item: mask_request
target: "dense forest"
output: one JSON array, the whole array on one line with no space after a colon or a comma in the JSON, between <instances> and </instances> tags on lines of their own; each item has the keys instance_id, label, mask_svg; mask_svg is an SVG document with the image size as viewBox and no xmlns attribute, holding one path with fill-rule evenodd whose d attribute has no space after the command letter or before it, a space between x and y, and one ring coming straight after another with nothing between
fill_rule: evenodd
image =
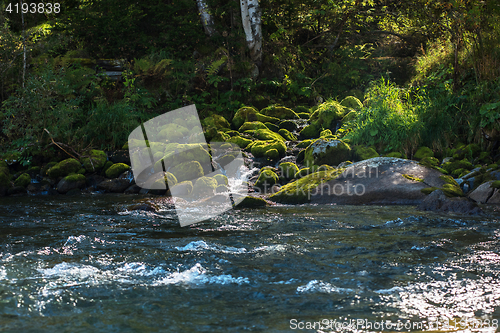
<instances>
[{"instance_id":1,"label":"dense forest","mask_svg":"<svg viewBox=\"0 0 500 333\"><path fill-rule=\"evenodd\" d=\"M336 129L336 135L357 144L374 147L379 153L399 152L409 157L421 146L427 146L439 153L462 144L474 143L493 151L500 136L500 4L496 1L462 0L421 0L409 1L387 0L264 0L260 1L180 0L61 0L56 4L29 0L25 2L4 1L0 6L0 160L16 161L23 167L43 163L64 153L61 149L81 153L90 149L115 150L124 145L131 130L142 122L168 111L195 103L202 119L214 115L224 116L230 123L237 110L244 106L252 106L259 110L272 105L281 105L303 114L312 113L319 106L354 96L362 102L363 106ZM242 15L250 11L252 22L249 26ZM114 65L119 77L106 75ZM257 40L249 41L248 30Z\"/></svg>"}]
</instances>

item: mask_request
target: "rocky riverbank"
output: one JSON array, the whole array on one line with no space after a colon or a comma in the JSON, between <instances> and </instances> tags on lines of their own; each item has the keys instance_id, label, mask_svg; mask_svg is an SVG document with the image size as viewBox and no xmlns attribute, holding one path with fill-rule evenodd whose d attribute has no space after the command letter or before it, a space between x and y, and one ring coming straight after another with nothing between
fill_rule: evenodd
<instances>
[{"instance_id":1,"label":"rocky riverbank","mask_svg":"<svg viewBox=\"0 0 500 333\"><path fill-rule=\"evenodd\" d=\"M349 144L337 131L343 122L352 121L363 104L356 98L351 96L340 102L329 101L311 109L301 108L294 110L279 106L270 106L259 111L252 107L244 107L238 110L230 122L218 115L213 115L201 121L207 142L229 143L240 147L249 170L248 184L252 197L240 202L241 207L251 207L275 202L285 204L316 203L359 204L404 204L417 205L424 210L440 210L474 214L480 211L476 204L500 204L500 173L497 157L475 144L463 145L446 149L444 155L422 146L412 155L413 159L406 159L403 153L395 151L380 155L375 148ZM169 150L192 150L190 160L176 161L184 168L199 170L196 180L176 178L170 171L159 177L168 184L168 188L149 190L137 186L132 173L128 144L121 150L110 152L91 150L80 155L27 168L22 167L15 161L0 161L0 196L37 195L70 195L87 192L169 195L173 187L187 197L198 187L215 195L227 193L230 189L227 178L221 175L209 178L198 157L210 157L213 147L199 144L187 146L170 144ZM184 119L178 119L175 124L167 124L166 132L174 125L176 133L189 136ZM229 162L235 156L228 153L214 163L215 169ZM165 149L159 159L176 158ZM164 143L149 142L151 146Z\"/></svg>"}]
</instances>

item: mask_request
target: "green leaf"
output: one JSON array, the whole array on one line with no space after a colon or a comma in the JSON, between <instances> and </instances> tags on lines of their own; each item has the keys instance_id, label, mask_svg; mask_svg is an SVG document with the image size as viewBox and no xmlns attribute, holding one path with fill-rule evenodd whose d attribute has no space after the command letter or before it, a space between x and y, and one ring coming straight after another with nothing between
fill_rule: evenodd
<instances>
[{"instance_id":1,"label":"green leaf","mask_svg":"<svg viewBox=\"0 0 500 333\"><path fill-rule=\"evenodd\" d=\"M377 129L374 129L370 130L370 135L372 136L376 136L378 134L378 130Z\"/></svg>"}]
</instances>

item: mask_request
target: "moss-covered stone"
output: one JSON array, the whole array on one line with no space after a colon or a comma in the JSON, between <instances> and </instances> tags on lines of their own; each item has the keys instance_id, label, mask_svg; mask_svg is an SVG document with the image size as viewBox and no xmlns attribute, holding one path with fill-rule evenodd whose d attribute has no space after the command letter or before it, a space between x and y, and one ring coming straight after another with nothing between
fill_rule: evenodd
<instances>
[{"instance_id":1,"label":"moss-covered stone","mask_svg":"<svg viewBox=\"0 0 500 333\"><path fill-rule=\"evenodd\" d=\"M27 187L31 182L31 178L29 174L25 173L23 173L14 181L14 185L16 186Z\"/></svg>"},{"instance_id":2,"label":"moss-covered stone","mask_svg":"<svg viewBox=\"0 0 500 333\"><path fill-rule=\"evenodd\" d=\"M320 137L325 137L333 135L331 130L329 129L327 129L320 132Z\"/></svg>"},{"instance_id":3,"label":"moss-covered stone","mask_svg":"<svg viewBox=\"0 0 500 333\"><path fill-rule=\"evenodd\" d=\"M312 173L309 167L307 167L299 170L294 176L295 179L301 178L308 175L308 174Z\"/></svg>"},{"instance_id":4,"label":"moss-covered stone","mask_svg":"<svg viewBox=\"0 0 500 333\"><path fill-rule=\"evenodd\" d=\"M403 154L399 152L391 152L383 156L387 157L402 158L404 158Z\"/></svg>"},{"instance_id":5,"label":"moss-covered stone","mask_svg":"<svg viewBox=\"0 0 500 333\"><path fill-rule=\"evenodd\" d=\"M239 109L234 116L232 120L232 125L233 123L234 128L238 128L242 126L246 122L259 121L263 123L268 122L272 123L276 123L280 120L277 118L271 117L261 114L253 107L246 106Z\"/></svg>"},{"instance_id":6,"label":"moss-covered stone","mask_svg":"<svg viewBox=\"0 0 500 333\"><path fill-rule=\"evenodd\" d=\"M318 106L318 109L312 114L310 119L312 124L318 128L329 129L329 128L333 129L337 121L341 119L346 114L346 109L336 101L328 101Z\"/></svg>"},{"instance_id":7,"label":"moss-covered stone","mask_svg":"<svg viewBox=\"0 0 500 333\"><path fill-rule=\"evenodd\" d=\"M275 194L270 197L270 200L283 203L296 204L306 203L310 201L310 192L321 184L336 178L342 171L342 169L331 169L317 172L307 175L295 181L285 185Z\"/></svg>"},{"instance_id":8,"label":"moss-covered stone","mask_svg":"<svg viewBox=\"0 0 500 333\"><path fill-rule=\"evenodd\" d=\"M273 160L277 160L280 156L280 155L277 149L270 149L266 151L264 155L267 159L273 161Z\"/></svg>"},{"instance_id":9,"label":"moss-covered stone","mask_svg":"<svg viewBox=\"0 0 500 333\"><path fill-rule=\"evenodd\" d=\"M67 159L62 161L58 163L49 169L47 171L47 175L51 178L65 177L66 176L71 173L76 173L81 167L81 163L77 160L73 158L69 158Z\"/></svg>"},{"instance_id":10,"label":"moss-covered stone","mask_svg":"<svg viewBox=\"0 0 500 333\"><path fill-rule=\"evenodd\" d=\"M176 185L178 183L177 179L172 173L168 172L167 171L164 175L154 182L154 186L151 188L162 188L166 183L166 187L169 188Z\"/></svg>"},{"instance_id":11,"label":"moss-covered stone","mask_svg":"<svg viewBox=\"0 0 500 333\"><path fill-rule=\"evenodd\" d=\"M373 147L366 147L359 145L353 147L353 159L359 161L368 159L378 157L380 156Z\"/></svg>"},{"instance_id":12,"label":"moss-covered stone","mask_svg":"<svg viewBox=\"0 0 500 333\"><path fill-rule=\"evenodd\" d=\"M109 169L107 169L105 173L107 178L115 178L122 174L124 172L129 170L130 168L131 167L126 164L122 163L115 163L117 164L113 164Z\"/></svg>"},{"instance_id":13,"label":"moss-covered stone","mask_svg":"<svg viewBox=\"0 0 500 333\"><path fill-rule=\"evenodd\" d=\"M359 99L353 96L347 96L347 97L343 99L340 103L342 106L356 110L360 110L363 106L363 105Z\"/></svg>"},{"instance_id":14,"label":"moss-covered stone","mask_svg":"<svg viewBox=\"0 0 500 333\"><path fill-rule=\"evenodd\" d=\"M310 114L309 109L307 106L301 105L297 105L299 106L295 106L294 109L295 113L299 114L300 113L305 113L309 115ZM309 117L305 118L305 119L309 119L307 118Z\"/></svg>"},{"instance_id":15,"label":"moss-covered stone","mask_svg":"<svg viewBox=\"0 0 500 333\"><path fill-rule=\"evenodd\" d=\"M163 157L156 157L157 161L154 166L154 170L158 172L163 170L162 162L166 167L177 165L181 163L192 161L198 161L201 165L205 167L204 172L208 173L212 171L211 166L211 157L208 151L208 147L206 145L198 144L180 144L174 143L172 144L167 144L163 153L162 152Z\"/></svg>"},{"instance_id":16,"label":"moss-covered stone","mask_svg":"<svg viewBox=\"0 0 500 333\"><path fill-rule=\"evenodd\" d=\"M430 168L434 168L438 167L439 163L439 161L437 158L433 157L425 157L419 161L419 164Z\"/></svg>"},{"instance_id":17,"label":"moss-covered stone","mask_svg":"<svg viewBox=\"0 0 500 333\"><path fill-rule=\"evenodd\" d=\"M310 113L306 112L300 112L296 114L298 115L300 119L309 119L310 115Z\"/></svg>"},{"instance_id":18,"label":"moss-covered stone","mask_svg":"<svg viewBox=\"0 0 500 333\"><path fill-rule=\"evenodd\" d=\"M481 149L479 145L475 144L470 144L465 146L461 146L461 147L456 149L452 155L455 160L469 159L473 160L471 159L478 157L481 151Z\"/></svg>"},{"instance_id":19,"label":"moss-covered stone","mask_svg":"<svg viewBox=\"0 0 500 333\"><path fill-rule=\"evenodd\" d=\"M343 123L351 121L354 121L357 117L357 112L353 110L350 110L346 115L342 117L341 122Z\"/></svg>"},{"instance_id":20,"label":"moss-covered stone","mask_svg":"<svg viewBox=\"0 0 500 333\"><path fill-rule=\"evenodd\" d=\"M349 160L352 154L350 146L346 143L340 140L326 139L318 139L306 149L304 159L304 165L307 166L327 164L330 165L337 165L344 161Z\"/></svg>"},{"instance_id":21,"label":"moss-covered stone","mask_svg":"<svg viewBox=\"0 0 500 333\"><path fill-rule=\"evenodd\" d=\"M313 141L314 140L307 139L302 141L298 144L297 145L296 147L299 148L307 148Z\"/></svg>"},{"instance_id":22,"label":"moss-covered stone","mask_svg":"<svg viewBox=\"0 0 500 333\"><path fill-rule=\"evenodd\" d=\"M278 183L278 177L274 171L267 169L264 170L261 170L261 171L257 180L254 186L265 191L269 190L272 186Z\"/></svg>"},{"instance_id":23,"label":"moss-covered stone","mask_svg":"<svg viewBox=\"0 0 500 333\"><path fill-rule=\"evenodd\" d=\"M229 131L227 131L223 132L231 137L238 136L241 134L238 131L234 130L227 130Z\"/></svg>"},{"instance_id":24,"label":"moss-covered stone","mask_svg":"<svg viewBox=\"0 0 500 333\"><path fill-rule=\"evenodd\" d=\"M284 163L280 163L278 168L280 171L281 178L288 180L294 179L295 175L299 172L299 168L294 163L290 162L282 162Z\"/></svg>"},{"instance_id":25,"label":"moss-covered stone","mask_svg":"<svg viewBox=\"0 0 500 333\"><path fill-rule=\"evenodd\" d=\"M441 189L446 196L449 197L462 197L465 195L464 194L460 187L450 184L444 184Z\"/></svg>"},{"instance_id":26,"label":"moss-covered stone","mask_svg":"<svg viewBox=\"0 0 500 333\"><path fill-rule=\"evenodd\" d=\"M277 125L267 122L263 124L270 130L277 133L279 130L280 129Z\"/></svg>"},{"instance_id":27,"label":"moss-covered stone","mask_svg":"<svg viewBox=\"0 0 500 333\"><path fill-rule=\"evenodd\" d=\"M218 185L228 185L228 180L227 176L226 176L222 174L216 174L216 175L212 177L216 180Z\"/></svg>"},{"instance_id":28,"label":"moss-covered stone","mask_svg":"<svg viewBox=\"0 0 500 333\"><path fill-rule=\"evenodd\" d=\"M256 121L252 122L245 122L238 130L239 132L243 132L248 130L267 129L268 129L266 125L259 121Z\"/></svg>"},{"instance_id":29,"label":"moss-covered stone","mask_svg":"<svg viewBox=\"0 0 500 333\"><path fill-rule=\"evenodd\" d=\"M459 169L473 170L473 166L468 160L464 159L463 160L448 162L443 163L442 168L447 171L447 173L451 174L454 170Z\"/></svg>"},{"instance_id":30,"label":"moss-covered stone","mask_svg":"<svg viewBox=\"0 0 500 333\"><path fill-rule=\"evenodd\" d=\"M279 128L281 129L285 129L291 132L295 131L297 128L298 127L296 123L290 120L284 120L279 123Z\"/></svg>"},{"instance_id":31,"label":"moss-covered stone","mask_svg":"<svg viewBox=\"0 0 500 333\"><path fill-rule=\"evenodd\" d=\"M191 181L185 181L178 183L170 187L169 190L168 194L172 195L181 196L188 196L192 194L193 189L193 185Z\"/></svg>"},{"instance_id":32,"label":"moss-covered stone","mask_svg":"<svg viewBox=\"0 0 500 333\"><path fill-rule=\"evenodd\" d=\"M246 196L244 199L237 204L236 208L254 208L263 207L267 206L267 202L263 199L258 197Z\"/></svg>"},{"instance_id":33,"label":"moss-covered stone","mask_svg":"<svg viewBox=\"0 0 500 333\"><path fill-rule=\"evenodd\" d=\"M414 155L414 157L416 160L420 160L426 157L434 157L434 153L433 152L430 148L426 147L419 147Z\"/></svg>"},{"instance_id":34,"label":"moss-covered stone","mask_svg":"<svg viewBox=\"0 0 500 333\"><path fill-rule=\"evenodd\" d=\"M262 109L260 113L264 115L280 119L299 119L299 116L292 110L288 108L281 106L276 105L272 105Z\"/></svg>"},{"instance_id":35,"label":"moss-covered stone","mask_svg":"<svg viewBox=\"0 0 500 333\"><path fill-rule=\"evenodd\" d=\"M215 114L214 114L209 117L205 118L202 122L203 127L206 128L210 127L214 127L219 130L230 128L230 124L229 123L223 116Z\"/></svg>"},{"instance_id":36,"label":"moss-covered stone","mask_svg":"<svg viewBox=\"0 0 500 333\"><path fill-rule=\"evenodd\" d=\"M429 188L425 188L421 189L421 192L427 195L433 192L434 191L440 189L437 187L427 187Z\"/></svg>"},{"instance_id":37,"label":"moss-covered stone","mask_svg":"<svg viewBox=\"0 0 500 333\"><path fill-rule=\"evenodd\" d=\"M181 141L184 137L188 136L190 132L187 128L181 125L173 123L170 123L163 126L159 129L158 138L162 142L167 142L167 140L170 142L177 142Z\"/></svg>"},{"instance_id":38,"label":"moss-covered stone","mask_svg":"<svg viewBox=\"0 0 500 333\"><path fill-rule=\"evenodd\" d=\"M107 161L101 171L101 175L105 175L105 173L113 164L113 162L109 161Z\"/></svg>"},{"instance_id":39,"label":"moss-covered stone","mask_svg":"<svg viewBox=\"0 0 500 333\"><path fill-rule=\"evenodd\" d=\"M470 171L466 169L460 168L461 169L456 169L452 171L452 175L457 178L460 178L469 173Z\"/></svg>"},{"instance_id":40,"label":"moss-covered stone","mask_svg":"<svg viewBox=\"0 0 500 333\"><path fill-rule=\"evenodd\" d=\"M402 174L403 177L409 180L417 182L423 182L424 180L415 176L408 174Z\"/></svg>"},{"instance_id":41,"label":"moss-covered stone","mask_svg":"<svg viewBox=\"0 0 500 333\"><path fill-rule=\"evenodd\" d=\"M227 140L227 142L236 144L237 145L241 148L243 149L247 147L252 141L252 140L239 136L234 136Z\"/></svg>"},{"instance_id":42,"label":"moss-covered stone","mask_svg":"<svg viewBox=\"0 0 500 333\"><path fill-rule=\"evenodd\" d=\"M490 185L491 188L496 188L496 189L500 188L500 180L496 180L498 181L493 181Z\"/></svg>"},{"instance_id":43,"label":"moss-covered stone","mask_svg":"<svg viewBox=\"0 0 500 333\"><path fill-rule=\"evenodd\" d=\"M85 156L80 159L80 161L87 172L91 172L98 171L103 168L107 160L107 156L105 152L100 150L91 150L88 154L88 156Z\"/></svg>"},{"instance_id":44,"label":"moss-covered stone","mask_svg":"<svg viewBox=\"0 0 500 333\"><path fill-rule=\"evenodd\" d=\"M310 124L306 126L300 131L300 137L305 139L318 138L320 133L318 127L317 128L314 124Z\"/></svg>"},{"instance_id":45,"label":"moss-covered stone","mask_svg":"<svg viewBox=\"0 0 500 333\"><path fill-rule=\"evenodd\" d=\"M262 140L276 140L284 142L286 141L280 134L273 132L268 129L257 129L259 130L245 132L250 134L257 139Z\"/></svg>"},{"instance_id":46,"label":"moss-covered stone","mask_svg":"<svg viewBox=\"0 0 500 333\"><path fill-rule=\"evenodd\" d=\"M286 129L283 129L283 128L279 130L278 133L280 135L287 141L296 141L297 139L297 137L291 133L291 132Z\"/></svg>"},{"instance_id":47,"label":"moss-covered stone","mask_svg":"<svg viewBox=\"0 0 500 333\"><path fill-rule=\"evenodd\" d=\"M73 182L86 181L86 177L85 176L81 174L74 173L69 175L65 177L64 176L64 180L68 182Z\"/></svg>"},{"instance_id":48,"label":"moss-covered stone","mask_svg":"<svg viewBox=\"0 0 500 333\"><path fill-rule=\"evenodd\" d=\"M199 161L189 161L188 162L184 162L176 165L169 170L176 178L178 182L182 182L188 180L192 180L203 176L204 174L203 169Z\"/></svg>"},{"instance_id":49,"label":"moss-covered stone","mask_svg":"<svg viewBox=\"0 0 500 333\"><path fill-rule=\"evenodd\" d=\"M217 180L216 180L212 177L206 177L204 176L197 179L194 184L193 187L192 195L197 198L204 197L211 195L214 195L215 191L217 187Z\"/></svg>"},{"instance_id":50,"label":"moss-covered stone","mask_svg":"<svg viewBox=\"0 0 500 333\"><path fill-rule=\"evenodd\" d=\"M217 133L215 136L211 137L211 142L225 142L231 138L229 135L221 131L217 131Z\"/></svg>"},{"instance_id":51,"label":"moss-covered stone","mask_svg":"<svg viewBox=\"0 0 500 333\"><path fill-rule=\"evenodd\" d=\"M281 157L285 155L286 151L286 145L281 141L276 140L274 141L267 141L257 140L252 143L251 148L251 152L254 156L255 157L264 157L266 152L271 149L275 149L279 152L279 156Z\"/></svg>"}]
</instances>

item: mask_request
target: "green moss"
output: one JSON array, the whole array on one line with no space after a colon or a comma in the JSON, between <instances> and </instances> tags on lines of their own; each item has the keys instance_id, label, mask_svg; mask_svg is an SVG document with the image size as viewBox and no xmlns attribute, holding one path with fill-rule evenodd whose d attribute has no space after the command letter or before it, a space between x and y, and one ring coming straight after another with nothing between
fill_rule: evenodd
<instances>
[{"instance_id":1,"label":"green moss","mask_svg":"<svg viewBox=\"0 0 500 333\"><path fill-rule=\"evenodd\" d=\"M431 187L422 189L421 190L422 193L427 195L433 192L434 191L440 189L437 187Z\"/></svg>"},{"instance_id":2,"label":"green moss","mask_svg":"<svg viewBox=\"0 0 500 333\"><path fill-rule=\"evenodd\" d=\"M25 188L27 186L31 183L31 178L29 174L25 173L23 173L14 181L14 185L16 186L20 186Z\"/></svg>"},{"instance_id":3,"label":"green moss","mask_svg":"<svg viewBox=\"0 0 500 333\"><path fill-rule=\"evenodd\" d=\"M280 163L278 168L280 171L281 177L287 180L293 179L295 176L299 171L298 167L295 164L291 162L282 162L284 163Z\"/></svg>"},{"instance_id":4,"label":"green moss","mask_svg":"<svg viewBox=\"0 0 500 333\"><path fill-rule=\"evenodd\" d=\"M284 142L286 141L280 134L273 132L268 129L257 129L259 130L251 131L247 131L247 133L249 133L254 137L257 139L262 140L278 140Z\"/></svg>"},{"instance_id":5,"label":"green moss","mask_svg":"<svg viewBox=\"0 0 500 333\"><path fill-rule=\"evenodd\" d=\"M274 171L267 169L261 171L257 180L255 184L255 187L265 190L269 190L273 185L278 183L278 177Z\"/></svg>"},{"instance_id":6,"label":"green moss","mask_svg":"<svg viewBox=\"0 0 500 333\"><path fill-rule=\"evenodd\" d=\"M177 180L175 176L171 173L170 172L166 172L163 177L155 181L153 188L162 188L165 183L167 186L167 188L169 188L176 185L177 184Z\"/></svg>"},{"instance_id":7,"label":"green moss","mask_svg":"<svg viewBox=\"0 0 500 333\"><path fill-rule=\"evenodd\" d=\"M296 147L299 148L306 148L314 141L309 139L308 140L304 140L299 143Z\"/></svg>"},{"instance_id":8,"label":"green moss","mask_svg":"<svg viewBox=\"0 0 500 333\"><path fill-rule=\"evenodd\" d=\"M360 161L360 160L364 160L376 157L379 157L379 155L374 148L361 146L354 146L353 149L353 155L354 159Z\"/></svg>"},{"instance_id":9,"label":"green moss","mask_svg":"<svg viewBox=\"0 0 500 333\"><path fill-rule=\"evenodd\" d=\"M264 123L264 125L270 130L277 133L279 130L280 129L279 126L276 125L269 122Z\"/></svg>"},{"instance_id":10,"label":"green moss","mask_svg":"<svg viewBox=\"0 0 500 333\"><path fill-rule=\"evenodd\" d=\"M357 112L353 110L352 110L348 112L341 120L342 123L355 120L357 116Z\"/></svg>"},{"instance_id":11,"label":"green moss","mask_svg":"<svg viewBox=\"0 0 500 333\"><path fill-rule=\"evenodd\" d=\"M115 163L117 164L113 164L109 169L107 169L105 173L107 178L115 178L122 174L124 172L129 170L130 168L131 167L126 164L122 163Z\"/></svg>"},{"instance_id":12,"label":"green moss","mask_svg":"<svg viewBox=\"0 0 500 333\"><path fill-rule=\"evenodd\" d=\"M460 168L461 169L456 169L452 171L452 175L457 178L459 178L469 173L470 171L466 169Z\"/></svg>"},{"instance_id":13,"label":"green moss","mask_svg":"<svg viewBox=\"0 0 500 333\"><path fill-rule=\"evenodd\" d=\"M331 128L335 125L335 122L341 119L346 114L346 109L341 104L336 101L328 101L318 106L318 109L312 114L310 119L312 124L318 128L322 128L326 129Z\"/></svg>"},{"instance_id":14,"label":"green moss","mask_svg":"<svg viewBox=\"0 0 500 333\"><path fill-rule=\"evenodd\" d=\"M239 136L234 136L227 140L227 142L236 144L237 145L241 148L243 149L247 147L252 141L252 140Z\"/></svg>"},{"instance_id":15,"label":"green moss","mask_svg":"<svg viewBox=\"0 0 500 333\"><path fill-rule=\"evenodd\" d=\"M239 132L243 132L248 130L267 129L268 129L262 122L258 121L253 121L255 122L245 122L238 130Z\"/></svg>"},{"instance_id":16,"label":"green moss","mask_svg":"<svg viewBox=\"0 0 500 333\"><path fill-rule=\"evenodd\" d=\"M280 156L278 150L274 149L270 149L266 151L264 155L268 160L277 160L279 157Z\"/></svg>"},{"instance_id":17,"label":"green moss","mask_svg":"<svg viewBox=\"0 0 500 333\"><path fill-rule=\"evenodd\" d=\"M460 160L465 158L468 159L472 159L479 156L481 151L479 145L475 144L470 144L466 146L462 146L456 149L452 156L456 160Z\"/></svg>"},{"instance_id":18,"label":"green moss","mask_svg":"<svg viewBox=\"0 0 500 333\"><path fill-rule=\"evenodd\" d=\"M280 191L270 197L270 199L277 202L295 204L306 203L310 201L310 192L321 184L336 178L344 170L340 169L333 169L316 172L303 177L293 182L287 184L281 187Z\"/></svg>"},{"instance_id":19,"label":"green moss","mask_svg":"<svg viewBox=\"0 0 500 333\"><path fill-rule=\"evenodd\" d=\"M464 159L462 160L450 162L447 162L442 165L442 168L447 171L447 173L451 174L454 170L459 169L464 169L469 170L473 169L473 166L468 160Z\"/></svg>"},{"instance_id":20,"label":"green moss","mask_svg":"<svg viewBox=\"0 0 500 333\"><path fill-rule=\"evenodd\" d=\"M230 124L229 123L223 116L215 114L214 114L209 117L205 118L202 122L203 127L206 128L210 127L214 127L219 130L223 129L230 128Z\"/></svg>"},{"instance_id":21,"label":"green moss","mask_svg":"<svg viewBox=\"0 0 500 333\"><path fill-rule=\"evenodd\" d=\"M308 175L308 174L312 173L310 169L311 168L306 167L299 170L294 176L295 179L301 178Z\"/></svg>"},{"instance_id":22,"label":"green moss","mask_svg":"<svg viewBox=\"0 0 500 333\"><path fill-rule=\"evenodd\" d=\"M320 137L324 137L328 136L333 135L330 129L327 129L320 132Z\"/></svg>"},{"instance_id":23,"label":"green moss","mask_svg":"<svg viewBox=\"0 0 500 333\"><path fill-rule=\"evenodd\" d=\"M264 207L268 204L267 203L264 199L258 197L246 196L242 201L237 204L237 208L251 208Z\"/></svg>"},{"instance_id":24,"label":"green moss","mask_svg":"<svg viewBox=\"0 0 500 333\"><path fill-rule=\"evenodd\" d=\"M257 140L252 143L251 148L251 152L254 156L255 157L264 157L266 152L271 149L275 149L279 152L279 156L284 156L286 152L286 145L281 141L267 141Z\"/></svg>"},{"instance_id":25,"label":"green moss","mask_svg":"<svg viewBox=\"0 0 500 333\"><path fill-rule=\"evenodd\" d=\"M101 171L101 174L104 175L107 170L113 165L113 162L109 161L108 160Z\"/></svg>"},{"instance_id":26,"label":"green moss","mask_svg":"<svg viewBox=\"0 0 500 333\"><path fill-rule=\"evenodd\" d=\"M274 123L278 122L280 120L277 118L271 117L264 115L260 114L255 108L246 106L238 110L233 118L232 123L234 128L238 128L242 126L244 122L253 121L259 121L263 123L267 122Z\"/></svg>"},{"instance_id":27,"label":"green moss","mask_svg":"<svg viewBox=\"0 0 500 333\"><path fill-rule=\"evenodd\" d=\"M318 139L306 149L304 157L304 163L306 166L326 164L331 165L337 165L344 161L349 160L352 155L350 146L346 143L340 140L326 139Z\"/></svg>"},{"instance_id":28,"label":"green moss","mask_svg":"<svg viewBox=\"0 0 500 333\"><path fill-rule=\"evenodd\" d=\"M306 112L298 112L297 115L298 115L300 119L309 119L310 115L310 113Z\"/></svg>"},{"instance_id":29,"label":"green moss","mask_svg":"<svg viewBox=\"0 0 500 333\"><path fill-rule=\"evenodd\" d=\"M201 165L205 166L204 172L208 173L212 171L210 165L211 161L211 157L209 153L206 148L208 148L207 146L199 144L176 144L167 144L164 149L164 151L157 158L156 154L155 156L158 160L154 166L154 170L158 172L163 170L162 163L162 159L165 166L170 166L179 164L185 162L194 161L198 161Z\"/></svg>"},{"instance_id":30,"label":"green moss","mask_svg":"<svg viewBox=\"0 0 500 333\"><path fill-rule=\"evenodd\" d=\"M305 126L300 132L300 136L303 138L309 139L310 138L318 138L320 133L318 128L313 124L312 124Z\"/></svg>"},{"instance_id":31,"label":"green moss","mask_svg":"<svg viewBox=\"0 0 500 333\"><path fill-rule=\"evenodd\" d=\"M297 137L291 133L291 132L286 129L280 129L278 132L278 134L282 136L286 141L296 141L297 139Z\"/></svg>"},{"instance_id":32,"label":"green moss","mask_svg":"<svg viewBox=\"0 0 500 333\"><path fill-rule=\"evenodd\" d=\"M107 160L107 157L105 152L100 150L91 150L88 154L88 156L85 156L80 159L80 161L87 172L92 172L100 170L105 164Z\"/></svg>"},{"instance_id":33,"label":"green moss","mask_svg":"<svg viewBox=\"0 0 500 333\"><path fill-rule=\"evenodd\" d=\"M423 182L424 180L422 179L409 174L402 174L403 177L409 180L419 182Z\"/></svg>"},{"instance_id":34,"label":"green moss","mask_svg":"<svg viewBox=\"0 0 500 333\"><path fill-rule=\"evenodd\" d=\"M181 125L173 123L168 124L163 126L159 129L158 138L162 142L167 142L167 140L170 142L179 142L185 137L189 135L189 130L185 127Z\"/></svg>"},{"instance_id":35,"label":"green moss","mask_svg":"<svg viewBox=\"0 0 500 333\"><path fill-rule=\"evenodd\" d=\"M294 110L297 114L301 113L305 113L309 115L309 108L306 106L303 105L299 105L295 107ZM306 119L308 119L307 117Z\"/></svg>"},{"instance_id":36,"label":"green moss","mask_svg":"<svg viewBox=\"0 0 500 333\"><path fill-rule=\"evenodd\" d=\"M203 177L198 178L194 184L192 194L196 197L204 197L208 195L213 195L217 186L217 180L216 180L212 177L207 177L203 176Z\"/></svg>"},{"instance_id":37,"label":"green moss","mask_svg":"<svg viewBox=\"0 0 500 333\"><path fill-rule=\"evenodd\" d=\"M442 188L441 189L446 196L449 197L462 197L465 195L459 186L455 186L451 184L444 184Z\"/></svg>"},{"instance_id":38,"label":"green moss","mask_svg":"<svg viewBox=\"0 0 500 333\"><path fill-rule=\"evenodd\" d=\"M10 179L9 174L3 173L5 172L0 172L0 188L7 189L11 187Z\"/></svg>"},{"instance_id":39,"label":"green moss","mask_svg":"<svg viewBox=\"0 0 500 333\"><path fill-rule=\"evenodd\" d=\"M437 158L433 157L425 157L419 161L419 164L430 168L434 168L438 166L439 165L439 161Z\"/></svg>"},{"instance_id":40,"label":"green moss","mask_svg":"<svg viewBox=\"0 0 500 333\"><path fill-rule=\"evenodd\" d=\"M80 168L77 172L78 174L82 174L82 175L86 173L86 169L84 168Z\"/></svg>"},{"instance_id":41,"label":"green moss","mask_svg":"<svg viewBox=\"0 0 500 333\"><path fill-rule=\"evenodd\" d=\"M227 185L228 183L228 179L225 175L221 174L217 174L212 177L217 181L218 186L219 185Z\"/></svg>"},{"instance_id":42,"label":"green moss","mask_svg":"<svg viewBox=\"0 0 500 333\"><path fill-rule=\"evenodd\" d=\"M203 176L204 174L203 169L199 161L189 161L188 162L184 162L176 165L169 170L176 178L178 182L182 182L188 180L192 180Z\"/></svg>"},{"instance_id":43,"label":"green moss","mask_svg":"<svg viewBox=\"0 0 500 333\"><path fill-rule=\"evenodd\" d=\"M434 157L434 153L433 152L430 148L426 147L420 147L418 149L414 155L414 158L418 160L420 160L426 157Z\"/></svg>"},{"instance_id":44,"label":"green moss","mask_svg":"<svg viewBox=\"0 0 500 333\"><path fill-rule=\"evenodd\" d=\"M363 105L359 99L353 96L347 96L347 97L343 99L340 103L342 106L354 109L355 110L360 110L363 106Z\"/></svg>"},{"instance_id":45,"label":"green moss","mask_svg":"<svg viewBox=\"0 0 500 333\"><path fill-rule=\"evenodd\" d=\"M69 175L65 177L64 176L64 180L68 182L73 182L86 181L86 177L82 174L80 174L74 173Z\"/></svg>"},{"instance_id":46,"label":"green moss","mask_svg":"<svg viewBox=\"0 0 500 333\"><path fill-rule=\"evenodd\" d=\"M459 186L459 185L454 178L448 175L442 175L438 177L445 182L445 183L450 184L454 186Z\"/></svg>"},{"instance_id":47,"label":"green moss","mask_svg":"<svg viewBox=\"0 0 500 333\"><path fill-rule=\"evenodd\" d=\"M402 153L398 152L392 152L385 155L385 157L401 158L404 158Z\"/></svg>"},{"instance_id":48,"label":"green moss","mask_svg":"<svg viewBox=\"0 0 500 333\"><path fill-rule=\"evenodd\" d=\"M210 141L213 142L224 142L230 139L230 136L227 134L219 130L215 136L211 137Z\"/></svg>"},{"instance_id":49,"label":"green moss","mask_svg":"<svg viewBox=\"0 0 500 333\"><path fill-rule=\"evenodd\" d=\"M238 131L234 130L228 130L224 132L226 134L230 136L231 137L238 136L241 134Z\"/></svg>"},{"instance_id":50,"label":"green moss","mask_svg":"<svg viewBox=\"0 0 500 333\"><path fill-rule=\"evenodd\" d=\"M260 113L264 115L280 119L299 119L299 116L292 110L288 108L281 106L276 105L272 105L262 109Z\"/></svg>"},{"instance_id":51,"label":"green moss","mask_svg":"<svg viewBox=\"0 0 500 333\"><path fill-rule=\"evenodd\" d=\"M69 158L67 159L62 161L58 163L49 169L48 168L47 174L50 178L54 178L63 177L71 173L76 173L81 167L81 163L77 160L73 158Z\"/></svg>"},{"instance_id":52,"label":"green moss","mask_svg":"<svg viewBox=\"0 0 500 333\"><path fill-rule=\"evenodd\" d=\"M496 189L500 188L500 180L496 180L498 181L493 181L490 185L491 188L496 188Z\"/></svg>"}]
</instances>

